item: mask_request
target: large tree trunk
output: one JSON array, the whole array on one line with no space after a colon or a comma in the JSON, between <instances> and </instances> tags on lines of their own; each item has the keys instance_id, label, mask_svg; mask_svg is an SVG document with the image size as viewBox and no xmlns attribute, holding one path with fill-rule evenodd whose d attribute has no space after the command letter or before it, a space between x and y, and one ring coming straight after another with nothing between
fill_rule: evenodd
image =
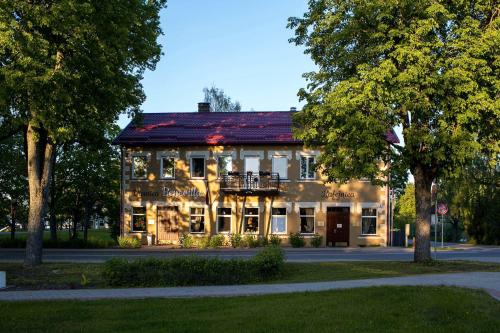
<instances>
[{"instance_id":1,"label":"large tree trunk","mask_svg":"<svg viewBox=\"0 0 500 333\"><path fill-rule=\"evenodd\" d=\"M26 245L26 254L24 262L25 266L35 266L41 264L42 260L43 232L44 226L43 218L48 199L51 170L53 166L53 159L54 147L47 135L45 130L35 127L33 123L29 123L26 136L28 155L27 153L28 167L29 199L28 233Z\"/></svg>"},{"instance_id":2,"label":"large tree trunk","mask_svg":"<svg viewBox=\"0 0 500 333\"><path fill-rule=\"evenodd\" d=\"M56 208L56 196L55 185L56 187L55 180L55 168L56 152L54 152L52 158L53 168L52 166L51 179L50 199L49 203L50 221L50 232L51 240L55 242L56 240L57 242L57 231Z\"/></svg>"},{"instance_id":3,"label":"large tree trunk","mask_svg":"<svg viewBox=\"0 0 500 333\"><path fill-rule=\"evenodd\" d=\"M416 213L415 238L414 262L423 262L431 260L430 233L430 221L432 204L431 199L431 186L434 177L430 175L424 166L417 166L414 173L415 187Z\"/></svg>"}]
</instances>

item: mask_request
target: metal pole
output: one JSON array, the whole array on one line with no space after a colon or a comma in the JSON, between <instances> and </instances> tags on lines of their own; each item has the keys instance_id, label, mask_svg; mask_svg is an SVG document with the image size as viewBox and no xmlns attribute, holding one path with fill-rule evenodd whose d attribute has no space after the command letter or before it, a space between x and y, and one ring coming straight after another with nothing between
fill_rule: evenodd
<instances>
[{"instance_id":1,"label":"metal pole","mask_svg":"<svg viewBox=\"0 0 500 333\"><path fill-rule=\"evenodd\" d=\"M445 247L444 246L444 220L443 222L444 217L442 213L441 218L441 248Z\"/></svg>"},{"instance_id":2,"label":"metal pole","mask_svg":"<svg viewBox=\"0 0 500 333\"><path fill-rule=\"evenodd\" d=\"M434 247L435 259L437 259L437 251L436 247L437 241L437 231L438 215L437 211L438 199L438 192L436 189L435 211L435 215L434 236ZM437 184L436 185L437 187Z\"/></svg>"}]
</instances>

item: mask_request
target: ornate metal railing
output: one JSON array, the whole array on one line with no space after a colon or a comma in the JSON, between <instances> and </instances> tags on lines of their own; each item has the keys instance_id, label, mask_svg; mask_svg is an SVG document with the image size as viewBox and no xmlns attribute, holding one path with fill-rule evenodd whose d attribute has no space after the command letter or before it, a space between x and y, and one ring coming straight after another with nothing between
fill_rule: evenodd
<instances>
[{"instance_id":1,"label":"ornate metal railing","mask_svg":"<svg viewBox=\"0 0 500 333\"><path fill-rule=\"evenodd\" d=\"M278 193L280 190L280 178L278 173L262 172L256 173L249 172L245 174L241 174L238 172L229 172L228 174L222 175L221 174L220 189L225 192L246 193L266 193L271 192Z\"/></svg>"}]
</instances>

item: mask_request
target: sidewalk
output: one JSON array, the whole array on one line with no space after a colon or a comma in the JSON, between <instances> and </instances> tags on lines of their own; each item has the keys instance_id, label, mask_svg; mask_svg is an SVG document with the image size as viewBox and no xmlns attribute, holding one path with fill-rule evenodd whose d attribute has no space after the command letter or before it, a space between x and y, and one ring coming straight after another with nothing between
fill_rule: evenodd
<instances>
[{"instance_id":1,"label":"sidewalk","mask_svg":"<svg viewBox=\"0 0 500 333\"><path fill-rule=\"evenodd\" d=\"M467 273L421 275L402 277L354 280L283 284L241 285L219 286L148 288L98 289L62 290L10 291L0 292L0 301L62 300L126 299L161 298L170 298L219 297L242 296L274 294L298 292L313 292L340 289L379 286L454 286L475 289L483 289L496 299L500 301L500 272L473 272Z\"/></svg>"}]
</instances>

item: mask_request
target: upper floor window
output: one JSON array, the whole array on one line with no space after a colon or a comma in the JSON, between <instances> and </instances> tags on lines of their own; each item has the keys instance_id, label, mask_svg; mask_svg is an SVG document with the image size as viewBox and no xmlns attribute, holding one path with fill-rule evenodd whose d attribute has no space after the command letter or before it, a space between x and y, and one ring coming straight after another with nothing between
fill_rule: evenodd
<instances>
[{"instance_id":1,"label":"upper floor window","mask_svg":"<svg viewBox=\"0 0 500 333\"><path fill-rule=\"evenodd\" d=\"M226 175L230 172L232 172L232 156L228 155L220 155L222 156L218 156L217 161L218 172L218 176Z\"/></svg>"},{"instance_id":2,"label":"upper floor window","mask_svg":"<svg viewBox=\"0 0 500 333\"><path fill-rule=\"evenodd\" d=\"M303 179L315 179L315 157L313 156L301 156L300 159L300 178Z\"/></svg>"},{"instance_id":3,"label":"upper floor window","mask_svg":"<svg viewBox=\"0 0 500 333\"><path fill-rule=\"evenodd\" d=\"M173 157L162 157L161 160L161 178L166 179L174 179L175 177L175 158Z\"/></svg>"},{"instance_id":4,"label":"upper floor window","mask_svg":"<svg viewBox=\"0 0 500 333\"><path fill-rule=\"evenodd\" d=\"M272 161L272 172L274 173L278 173L281 180L282 179L288 179L288 158L284 156L273 156Z\"/></svg>"},{"instance_id":5,"label":"upper floor window","mask_svg":"<svg viewBox=\"0 0 500 333\"><path fill-rule=\"evenodd\" d=\"M191 159L190 168L190 172L191 178L200 179L206 178L205 177L205 158L203 157L192 157Z\"/></svg>"},{"instance_id":6,"label":"upper floor window","mask_svg":"<svg viewBox=\"0 0 500 333\"><path fill-rule=\"evenodd\" d=\"M135 179L144 179L147 177L148 161L148 157L146 156L133 156L132 159L132 178Z\"/></svg>"},{"instance_id":7,"label":"upper floor window","mask_svg":"<svg viewBox=\"0 0 500 333\"><path fill-rule=\"evenodd\" d=\"M362 208L362 234L365 235L374 235L376 234L377 214L377 209L375 208Z\"/></svg>"}]
</instances>

